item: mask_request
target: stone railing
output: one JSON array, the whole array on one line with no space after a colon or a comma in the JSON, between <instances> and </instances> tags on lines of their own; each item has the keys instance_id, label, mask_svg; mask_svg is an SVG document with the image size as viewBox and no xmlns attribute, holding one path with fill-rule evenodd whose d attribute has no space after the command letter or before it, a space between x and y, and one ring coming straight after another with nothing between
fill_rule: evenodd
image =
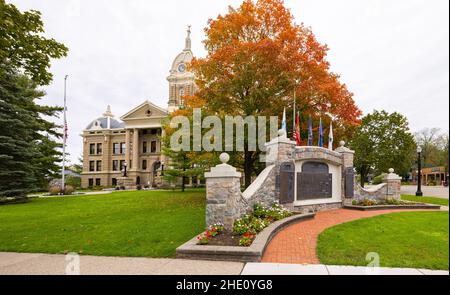
<instances>
[{"instance_id":1,"label":"stone railing","mask_svg":"<svg viewBox=\"0 0 450 295\"><path fill-rule=\"evenodd\" d=\"M384 178L382 184L378 185L368 188L362 188L360 184L355 181L355 194L353 199L360 200L368 199L375 200L389 200L391 199L400 200L401 177L394 173L394 169L391 168Z\"/></svg>"}]
</instances>

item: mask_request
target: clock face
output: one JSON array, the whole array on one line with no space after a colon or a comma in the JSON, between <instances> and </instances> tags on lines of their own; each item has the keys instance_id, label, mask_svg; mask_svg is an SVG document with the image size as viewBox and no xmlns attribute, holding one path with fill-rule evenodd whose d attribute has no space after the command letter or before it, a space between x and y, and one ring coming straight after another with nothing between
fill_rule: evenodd
<instances>
[{"instance_id":1,"label":"clock face","mask_svg":"<svg viewBox=\"0 0 450 295\"><path fill-rule=\"evenodd\" d=\"M186 69L186 67L184 63L180 63L182 64L179 64L178 69L179 72L184 73Z\"/></svg>"}]
</instances>

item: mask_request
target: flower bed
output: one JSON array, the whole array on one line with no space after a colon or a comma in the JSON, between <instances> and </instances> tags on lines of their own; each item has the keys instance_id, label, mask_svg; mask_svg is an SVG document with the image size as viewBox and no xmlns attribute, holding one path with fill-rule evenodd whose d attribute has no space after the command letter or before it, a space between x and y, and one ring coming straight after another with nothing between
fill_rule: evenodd
<instances>
[{"instance_id":1,"label":"flower bed","mask_svg":"<svg viewBox=\"0 0 450 295\"><path fill-rule=\"evenodd\" d=\"M276 203L270 207L266 207L260 204L255 204L251 213L244 216L234 222L233 231L231 232L224 231L224 228L222 224L215 224L205 230L206 231L197 237L198 243L200 245L231 246L241 246L246 247L250 246L258 233L275 221L283 219L292 215L293 214Z\"/></svg>"},{"instance_id":2,"label":"flower bed","mask_svg":"<svg viewBox=\"0 0 450 295\"><path fill-rule=\"evenodd\" d=\"M366 199L362 200L353 200L352 203L353 206L375 206L394 205L410 205L417 204L419 203L408 202L400 200L390 199L392 200L379 200Z\"/></svg>"}]
</instances>

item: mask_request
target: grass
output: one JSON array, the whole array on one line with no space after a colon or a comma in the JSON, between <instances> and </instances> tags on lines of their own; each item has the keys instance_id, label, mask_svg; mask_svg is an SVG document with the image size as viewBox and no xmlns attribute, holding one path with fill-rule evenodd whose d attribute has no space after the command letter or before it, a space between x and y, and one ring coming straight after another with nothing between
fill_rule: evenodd
<instances>
[{"instance_id":1,"label":"grass","mask_svg":"<svg viewBox=\"0 0 450 295\"><path fill-rule=\"evenodd\" d=\"M422 196L424 197L419 197L412 195L402 195L401 198L406 201L419 202L423 203L434 204L444 206L449 206L449 199L438 198L434 197L430 197Z\"/></svg>"},{"instance_id":2,"label":"grass","mask_svg":"<svg viewBox=\"0 0 450 295\"><path fill-rule=\"evenodd\" d=\"M75 252L88 255L163 257L170 257L174 256L176 248L203 230L205 226L205 190L190 190L184 193L177 191L149 191L115 192L111 194L104 195L33 199L30 203L25 204L0 206L0 251L7 251L33 253L60 253Z\"/></svg>"},{"instance_id":3,"label":"grass","mask_svg":"<svg viewBox=\"0 0 450 295\"><path fill-rule=\"evenodd\" d=\"M380 267L401 267L449 270L449 212L401 212L348 222L328 229L321 233L318 240L317 252L321 263L332 265L350 265L363 266L368 265L366 258L367 253L372 252L378 253L380 257Z\"/></svg>"}]
</instances>

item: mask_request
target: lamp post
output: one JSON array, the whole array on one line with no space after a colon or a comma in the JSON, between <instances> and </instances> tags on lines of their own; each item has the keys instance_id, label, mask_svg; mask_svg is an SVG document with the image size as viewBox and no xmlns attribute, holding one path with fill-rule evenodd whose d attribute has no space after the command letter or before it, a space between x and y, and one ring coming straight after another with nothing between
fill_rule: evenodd
<instances>
[{"instance_id":1,"label":"lamp post","mask_svg":"<svg viewBox=\"0 0 450 295\"><path fill-rule=\"evenodd\" d=\"M124 162L123 167L124 165L123 173L123 177L127 177L127 162Z\"/></svg>"},{"instance_id":2,"label":"lamp post","mask_svg":"<svg viewBox=\"0 0 450 295\"><path fill-rule=\"evenodd\" d=\"M421 184L422 180L421 173L421 156L422 150L420 146L417 148L418 162L418 183L417 187L416 196L423 196L423 194L421 190Z\"/></svg>"}]
</instances>

